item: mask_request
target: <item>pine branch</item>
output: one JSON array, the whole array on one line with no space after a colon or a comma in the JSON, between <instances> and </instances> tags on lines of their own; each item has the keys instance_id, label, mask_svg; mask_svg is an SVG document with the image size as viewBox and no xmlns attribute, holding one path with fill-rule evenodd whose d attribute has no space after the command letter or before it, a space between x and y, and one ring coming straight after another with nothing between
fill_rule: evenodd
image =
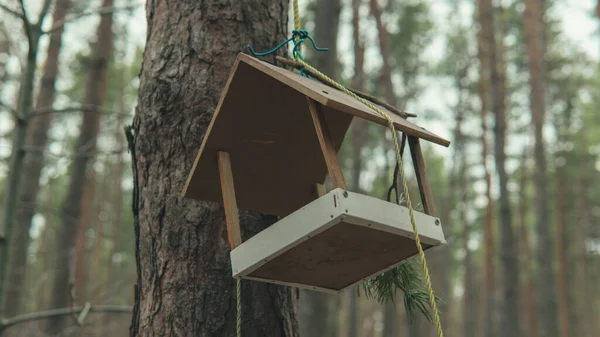
<instances>
[{"instance_id":1,"label":"pine branch","mask_svg":"<svg viewBox=\"0 0 600 337\"><path fill-rule=\"evenodd\" d=\"M22 323L27 322L51 318L61 316L75 314L80 314L86 307L81 307L64 308L26 314L21 315L6 319L0 321L0 333L8 327ZM88 312L122 313L132 313L132 308L127 306L109 305L101 305L97 306L90 306Z\"/></svg>"},{"instance_id":2,"label":"pine branch","mask_svg":"<svg viewBox=\"0 0 600 337\"><path fill-rule=\"evenodd\" d=\"M112 115L118 115L121 113L100 108L94 105L79 105L75 106L72 106L60 109L56 109L52 107L46 107L38 108L34 109L29 117L30 119L41 115L47 114L62 113L85 112L94 112ZM123 114L121 115L127 116L127 114Z\"/></svg>"}]
</instances>

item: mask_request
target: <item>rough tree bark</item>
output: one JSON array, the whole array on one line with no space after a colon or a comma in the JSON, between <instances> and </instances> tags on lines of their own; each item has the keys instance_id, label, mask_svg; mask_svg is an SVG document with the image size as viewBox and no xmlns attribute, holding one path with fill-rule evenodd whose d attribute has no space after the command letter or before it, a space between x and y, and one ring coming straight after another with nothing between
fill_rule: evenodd
<instances>
[{"instance_id":1,"label":"rough tree bark","mask_svg":"<svg viewBox=\"0 0 600 337\"><path fill-rule=\"evenodd\" d=\"M520 320L518 300L518 288L519 272L518 261L515 251L516 244L512 220L512 215L508 187L508 175L506 171L506 154L505 150L506 136L506 71L504 57L503 38L494 36L494 24L495 18L493 5L491 0L482 0L480 4L482 31L485 35L484 39L488 42L491 68L490 76L491 100L492 104L491 108L495 117L494 134L495 144L495 161L499 182L499 190L500 194L499 207L501 230L501 244L500 253L503 281L502 295L503 303L501 323L499 327L499 335L504 336L520 336Z\"/></svg>"},{"instance_id":2,"label":"rough tree bark","mask_svg":"<svg viewBox=\"0 0 600 337\"><path fill-rule=\"evenodd\" d=\"M316 15L314 33L314 37L317 45L328 48L327 52L311 51L311 62L315 67L334 79L338 79L339 69L338 68L339 61L337 55L337 42L341 2L340 0L318 0L316 6ZM339 324L338 326L339 299L337 296L309 290L301 290L300 294L298 323L299 321L300 336L316 336L320 335L333 336L337 335Z\"/></svg>"},{"instance_id":3,"label":"rough tree bark","mask_svg":"<svg viewBox=\"0 0 600 337\"><path fill-rule=\"evenodd\" d=\"M530 72L530 106L534 131L534 149L535 173L534 177L535 193L535 208L536 230L538 243L536 253L538 286L536 296L539 319L540 335L547 337L557 337L559 333L557 320L556 283L553 268L553 263L549 263L548 259L553 256L553 241L548 214L548 188L547 165L545 151L543 131L545 115L545 66L544 57L545 49L544 26L544 0L526 0L523 19L524 23L526 48Z\"/></svg>"},{"instance_id":4,"label":"rough tree bark","mask_svg":"<svg viewBox=\"0 0 600 337\"><path fill-rule=\"evenodd\" d=\"M39 180L44 163L44 154L30 154L24 156L23 172L18 194L18 206L15 216L16 226L12 234L8 264L6 292L4 302L6 316L11 317L23 312L24 289L26 276L28 256L27 252L30 240L29 233L31 226L31 221L35 213L35 205L40 187ZM50 37L41 83L36 103L37 108L51 107L54 101L56 79L58 70L60 49L62 44L63 27L53 32ZM34 148L45 148L48 140L47 132L52 121L53 114L43 114L33 117L29 123L25 144ZM53 14L53 22L58 22L63 20L71 5L71 0L58 0Z\"/></svg>"},{"instance_id":5,"label":"rough tree bark","mask_svg":"<svg viewBox=\"0 0 600 337\"><path fill-rule=\"evenodd\" d=\"M81 216L81 202L84 189L93 160L91 160L97 147L97 137L99 132L100 114L96 111L84 111L79 133L73 152L80 154L74 158L72 163L68 190L61 209L61 226L58 233L58 239L56 244L57 258L57 266L53 280L51 304L53 308L63 308L69 304L69 265L70 255L75 245L78 220ZM101 16L96 35L97 37L91 52L85 90L84 105L101 108L106 98L108 67L112 54L113 46L113 34L112 30L113 16L112 12L101 14ZM62 331L67 321L67 317L58 317L48 321L47 332L52 335ZM114 0L103 0L102 7L112 7Z\"/></svg>"},{"instance_id":6,"label":"rough tree bark","mask_svg":"<svg viewBox=\"0 0 600 337\"><path fill-rule=\"evenodd\" d=\"M258 50L267 50L286 39L288 2L284 0L240 0L223 5L222 1L177 1L167 2L148 1L146 6L148 33L141 74L138 103L129 140L133 147L134 207L138 280L135 290L135 304L130 336L235 336L236 301L235 294L235 281L231 276L228 243L221 236L225 229L223 208L219 204L182 199L180 195L236 56L249 44ZM258 282L242 281L242 329L244 337L283 336L297 336L297 325L294 309L294 297L289 288ZM247 238L276 221L275 217L241 211L242 237Z\"/></svg>"},{"instance_id":7,"label":"rough tree bark","mask_svg":"<svg viewBox=\"0 0 600 337\"><path fill-rule=\"evenodd\" d=\"M478 54L480 62L479 94L481 103L480 111L481 127L482 167L483 166L486 185L486 196L487 202L485 214L484 236L485 266L485 296L483 312L484 317L483 328L484 337L491 337L495 336L495 329L493 315L495 290L494 279L495 275L493 227L493 203L491 195L491 175L487 165L488 147L487 137L488 133L487 120L489 111L490 91L490 52L489 39L493 36L493 32L488 31L491 27L483 23L485 5L482 0L477 0L477 11L479 27L478 32Z\"/></svg>"}]
</instances>

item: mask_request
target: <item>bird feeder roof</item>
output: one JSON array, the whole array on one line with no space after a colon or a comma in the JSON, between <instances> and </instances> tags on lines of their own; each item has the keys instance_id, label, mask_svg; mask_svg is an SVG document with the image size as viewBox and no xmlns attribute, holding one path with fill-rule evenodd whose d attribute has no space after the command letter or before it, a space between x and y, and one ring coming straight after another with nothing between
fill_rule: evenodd
<instances>
[{"instance_id":1,"label":"bird feeder roof","mask_svg":"<svg viewBox=\"0 0 600 337\"><path fill-rule=\"evenodd\" d=\"M388 125L386 120L375 111L343 92L311 79L244 54L239 54L234 64L183 191L183 197L222 203L222 198L217 159L217 151L226 151L230 155L238 206L242 209L281 216L285 216L318 198L314 185L323 182L328 172L308 107L307 97L321 104L336 152L339 150L353 117L358 117L383 125ZM379 106L391 117L397 130L416 137L447 147L450 142Z\"/></svg>"}]
</instances>

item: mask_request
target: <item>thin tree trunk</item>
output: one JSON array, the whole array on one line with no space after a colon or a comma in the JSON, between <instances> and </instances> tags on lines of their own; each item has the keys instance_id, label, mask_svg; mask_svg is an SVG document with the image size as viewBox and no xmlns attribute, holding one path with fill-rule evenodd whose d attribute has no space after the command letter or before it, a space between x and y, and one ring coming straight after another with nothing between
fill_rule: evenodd
<instances>
[{"instance_id":1,"label":"thin tree trunk","mask_svg":"<svg viewBox=\"0 0 600 337\"><path fill-rule=\"evenodd\" d=\"M96 185L96 175L94 170L90 170L86 179L87 182L84 187L81 203L81 215L78 220L76 231L74 279L71 287L73 303L70 305L84 304L86 297L86 289L88 288L87 279L93 279L97 276L93 274L91 278L86 277L89 260L86 259L87 241L87 232L92 222L93 217L96 213L94 211L94 201Z\"/></svg>"},{"instance_id":2,"label":"thin tree trunk","mask_svg":"<svg viewBox=\"0 0 600 337\"><path fill-rule=\"evenodd\" d=\"M123 199L123 191L122 184L125 168L125 163L122 156L119 156L117 162L114 166L114 170L112 174L111 221L111 236L109 244L107 259L107 267L103 283L104 287L104 302L108 303L112 295L112 282L113 260L117 250L117 244L118 236L121 230ZM117 141L117 148L125 148L126 142L122 131L124 126L124 117L127 113L126 108L126 79L122 74L119 83L119 106L118 110L120 114L117 120L117 125L114 136Z\"/></svg>"},{"instance_id":3,"label":"thin tree trunk","mask_svg":"<svg viewBox=\"0 0 600 337\"><path fill-rule=\"evenodd\" d=\"M553 255L553 242L548 214L548 188L547 167L543 131L545 115L545 72L544 55L545 51L544 30L544 4L542 0L527 0L525 4L524 23L526 47L530 72L530 106L534 131L534 145L535 173L534 177L535 191L535 213L537 238L538 242L536 255L537 263L537 298L540 327L540 334L545 337L557 337L559 333L557 320L556 283L553 268L553 263L547 261Z\"/></svg>"},{"instance_id":4,"label":"thin tree trunk","mask_svg":"<svg viewBox=\"0 0 600 337\"><path fill-rule=\"evenodd\" d=\"M526 192L529 185L529 179L530 173L527 166L528 150L526 147L523 151L521 159L521 175L519 179L519 215L520 245L521 267L524 272L521 279L521 285L522 301L525 313L524 315L525 319L524 330L527 336L538 336L539 331L536 311L535 294L535 281L533 273L534 267L534 256L527 226L527 216L529 212L528 207L531 201L527 197Z\"/></svg>"},{"instance_id":5,"label":"thin tree trunk","mask_svg":"<svg viewBox=\"0 0 600 337\"><path fill-rule=\"evenodd\" d=\"M486 185L486 199L487 203L485 213L484 235L485 269L485 293L483 307L483 337L494 337L496 332L493 316L495 290L494 277L495 272L493 228L493 203L491 195L491 175L487 165L488 147L487 137L488 133L487 122L490 97L490 37L493 38L493 32L488 31L491 27L482 21L485 16L484 10L490 10L485 8L485 4L481 0L477 0L477 10L480 26L478 32L478 51L480 63L479 77L479 93L481 104L480 112L481 128L482 166L483 166Z\"/></svg>"},{"instance_id":6,"label":"thin tree trunk","mask_svg":"<svg viewBox=\"0 0 600 337\"><path fill-rule=\"evenodd\" d=\"M315 336L319 335L334 336L337 334L338 326L339 297L328 294L309 290L300 290L300 296L298 318L300 336ZM314 36L316 43L320 46L327 47L329 50L325 52L314 51L311 55L315 67L334 79L338 78L339 71L337 53L337 42L341 1L339 0L319 0L316 4L316 14Z\"/></svg>"},{"instance_id":7,"label":"thin tree trunk","mask_svg":"<svg viewBox=\"0 0 600 337\"><path fill-rule=\"evenodd\" d=\"M502 295L503 302L502 317L499 332L500 336L520 336L520 320L518 300L518 288L519 272L515 238L512 222L512 215L508 187L508 175L506 171L506 154L505 150L506 138L506 71L504 57L503 35L496 39L494 35L494 24L495 18L493 5L491 0L482 0L480 6L480 17L484 39L488 42L491 68L490 81L492 108L495 118L494 136L495 140L495 161L499 182L500 199L499 204L501 243L500 251L503 280Z\"/></svg>"},{"instance_id":8,"label":"thin tree trunk","mask_svg":"<svg viewBox=\"0 0 600 337\"><path fill-rule=\"evenodd\" d=\"M392 76L392 70L390 58L389 34L383 23L381 16L382 13L377 0L369 0L371 14L375 20L377 30L378 34L379 46L382 61L381 78L386 101L393 106L396 106L397 98L391 76Z\"/></svg>"},{"instance_id":9,"label":"thin tree trunk","mask_svg":"<svg viewBox=\"0 0 600 337\"><path fill-rule=\"evenodd\" d=\"M44 163L44 158L43 154L30 154L25 156L23 166L23 175L18 194L18 204L15 216L16 226L12 234L8 265L6 292L4 305L7 317L11 317L23 312L24 288L28 262L29 233L31 226L31 221L35 213L34 205L37 200L40 187L39 180ZM60 49L61 49L63 29L59 28L51 34L39 92L37 98L36 107L51 107L54 101L56 79L58 70ZM45 148L48 140L47 132L52 121L52 114L43 114L32 119L28 127L25 143L29 146L37 148ZM52 22L57 22L63 20L71 5L71 0L58 0L56 4Z\"/></svg>"},{"instance_id":10,"label":"thin tree trunk","mask_svg":"<svg viewBox=\"0 0 600 337\"><path fill-rule=\"evenodd\" d=\"M134 197L133 205L138 278L136 287L131 336L167 336L171 335L225 337L235 336L236 314L235 280L231 277L230 248L221 234L225 225L222 207L216 204L183 199L179 196L237 55L250 44L258 50L270 49L286 38L288 1L240 0L223 5L222 1L213 0L198 2L176 0L168 3L148 1L146 8L148 23L148 37L140 79L139 98L133 125L133 135L128 136L133 149ZM260 282L242 281L242 329L244 337L282 336L298 336L294 308L294 298L289 288ZM275 217L241 211L242 237L249 237L275 221Z\"/></svg>"},{"instance_id":11,"label":"thin tree trunk","mask_svg":"<svg viewBox=\"0 0 600 337\"><path fill-rule=\"evenodd\" d=\"M360 17L359 10L363 0L352 0L352 20L353 42L354 66L354 74L352 82L352 87L360 91L364 89L364 45L361 40L360 29ZM361 192L360 183L361 177L364 165L361 153L366 139L367 131L367 123L364 119L354 118L351 125L353 162L351 185L356 192ZM349 300L347 325L348 325L348 337L358 337L359 324L358 299L356 288L351 288L348 293Z\"/></svg>"},{"instance_id":12,"label":"thin tree trunk","mask_svg":"<svg viewBox=\"0 0 600 337\"><path fill-rule=\"evenodd\" d=\"M28 130L28 123L34 105L34 84L36 72L40 38L42 34L41 29L49 7L50 1L44 1L39 17L35 23L23 22L27 34L28 48L20 83L17 101L17 107L11 152L4 196L3 220L0 224L0 318L6 315L5 301L8 265L12 242L12 233L15 223L16 211L19 206L18 199L18 194L20 190L20 184L23 176L25 152L24 147ZM22 1L20 6L26 6Z\"/></svg>"},{"instance_id":13,"label":"thin tree trunk","mask_svg":"<svg viewBox=\"0 0 600 337\"><path fill-rule=\"evenodd\" d=\"M62 211L62 225L60 229L56 248L58 253L57 267L53 281L51 305L55 308L66 307L69 303L69 291L68 287L69 271L66 263L69 259L69 252L74 248L78 223L81 216L81 203L84 187L88 183L87 178L92 168L92 155L96 150L97 138L99 131L100 114L95 111L85 111L82 119L80 133L75 146L75 153L91 155L79 155L73 159L67 195L63 202ZM90 60L85 92L84 103L87 106L101 107L105 102L108 70L108 64L111 58L113 47L113 35L112 28L113 16L112 12L102 14L97 31L97 39L93 46ZM65 317L58 317L48 321L48 333L53 334L59 333L64 329L66 321ZM113 0L103 0L102 7L109 7L113 6Z\"/></svg>"},{"instance_id":14,"label":"thin tree trunk","mask_svg":"<svg viewBox=\"0 0 600 337\"><path fill-rule=\"evenodd\" d=\"M567 266L568 250L566 224L566 202L564 193L567 193L565 171L565 167L557 165L555 175L555 211L556 233L556 248L558 255L558 306L559 329L560 337L569 337L569 327L570 321L569 317L570 307L567 276L568 271ZM557 153L557 157L565 158L564 153Z\"/></svg>"},{"instance_id":15,"label":"thin tree trunk","mask_svg":"<svg viewBox=\"0 0 600 337\"><path fill-rule=\"evenodd\" d=\"M341 7L341 0L317 0L314 35L315 41L319 47L328 47L328 52L321 52L315 51L311 56L312 62L316 68L324 72L331 78L336 79L339 77L339 63L337 55L337 42Z\"/></svg>"}]
</instances>

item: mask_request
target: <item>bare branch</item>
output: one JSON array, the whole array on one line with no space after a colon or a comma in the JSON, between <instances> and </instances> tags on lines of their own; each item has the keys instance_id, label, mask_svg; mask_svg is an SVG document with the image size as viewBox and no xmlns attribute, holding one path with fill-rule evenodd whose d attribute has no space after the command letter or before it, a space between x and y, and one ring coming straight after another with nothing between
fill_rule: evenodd
<instances>
[{"instance_id":1,"label":"bare branch","mask_svg":"<svg viewBox=\"0 0 600 337\"><path fill-rule=\"evenodd\" d=\"M41 26L41 25L49 10L50 5L52 1L53 0L45 0L45 1L39 14L38 19L36 25Z\"/></svg>"},{"instance_id":2,"label":"bare branch","mask_svg":"<svg viewBox=\"0 0 600 337\"><path fill-rule=\"evenodd\" d=\"M4 10L5 11L19 19L24 20L25 18L23 14L18 12L18 11L12 9L5 5L0 3L0 9Z\"/></svg>"},{"instance_id":3,"label":"bare branch","mask_svg":"<svg viewBox=\"0 0 600 337\"><path fill-rule=\"evenodd\" d=\"M45 34L49 34L57 30L62 28L66 24L75 21L84 17L96 14L105 14L117 12L123 10L127 10L136 8L141 6L143 3L138 3L136 4L131 4L126 6L118 7L113 6L107 7L102 7L98 8L88 11L86 11L76 14L56 23L48 30L43 32Z\"/></svg>"},{"instance_id":4,"label":"bare branch","mask_svg":"<svg viewBox=\"0 0 600 337\"><path fill-rule=\"evenodd\" d=\"M20 5L22 12L22 19L24 27L26 33L30 48L31 48L32 44L32 41L31 24L28 18L24 3L24 0L20 0Z\"/></svg>"},{"instance_id":5,"label":"bare branch","mask_svg":"<svg viewBox=\"0 0 600 337\"><path fill-rule=\"evenodd\" d=\"M80 306L79 307L65 308L51 310L39 312L20 315L0 321L0 332L9 327L15 325L26 322L46 319L61 316L80 313L86 308ZM132 308L128 306L108 305L100 305L98 306L93 306L89 308L89 312L122 313L132 313Z\"/></svg>"},{"instance_id":6,"label":"bare branch","mask_svg":"<svg viewBox=\"0 0 600 337\"><path fill-rule=\"evenodd\" d=\"M42 115L46 114L59 113L87 112L96 112L109 115L120 115L120 113L100 108L94 105L80 105L76 106L73 106L60 109L55 109L51 107L47 107L37 108L33 110L29 118L33 118ZM122 115L127 116L127 113Z\"/></svg>"}]
</instances>

